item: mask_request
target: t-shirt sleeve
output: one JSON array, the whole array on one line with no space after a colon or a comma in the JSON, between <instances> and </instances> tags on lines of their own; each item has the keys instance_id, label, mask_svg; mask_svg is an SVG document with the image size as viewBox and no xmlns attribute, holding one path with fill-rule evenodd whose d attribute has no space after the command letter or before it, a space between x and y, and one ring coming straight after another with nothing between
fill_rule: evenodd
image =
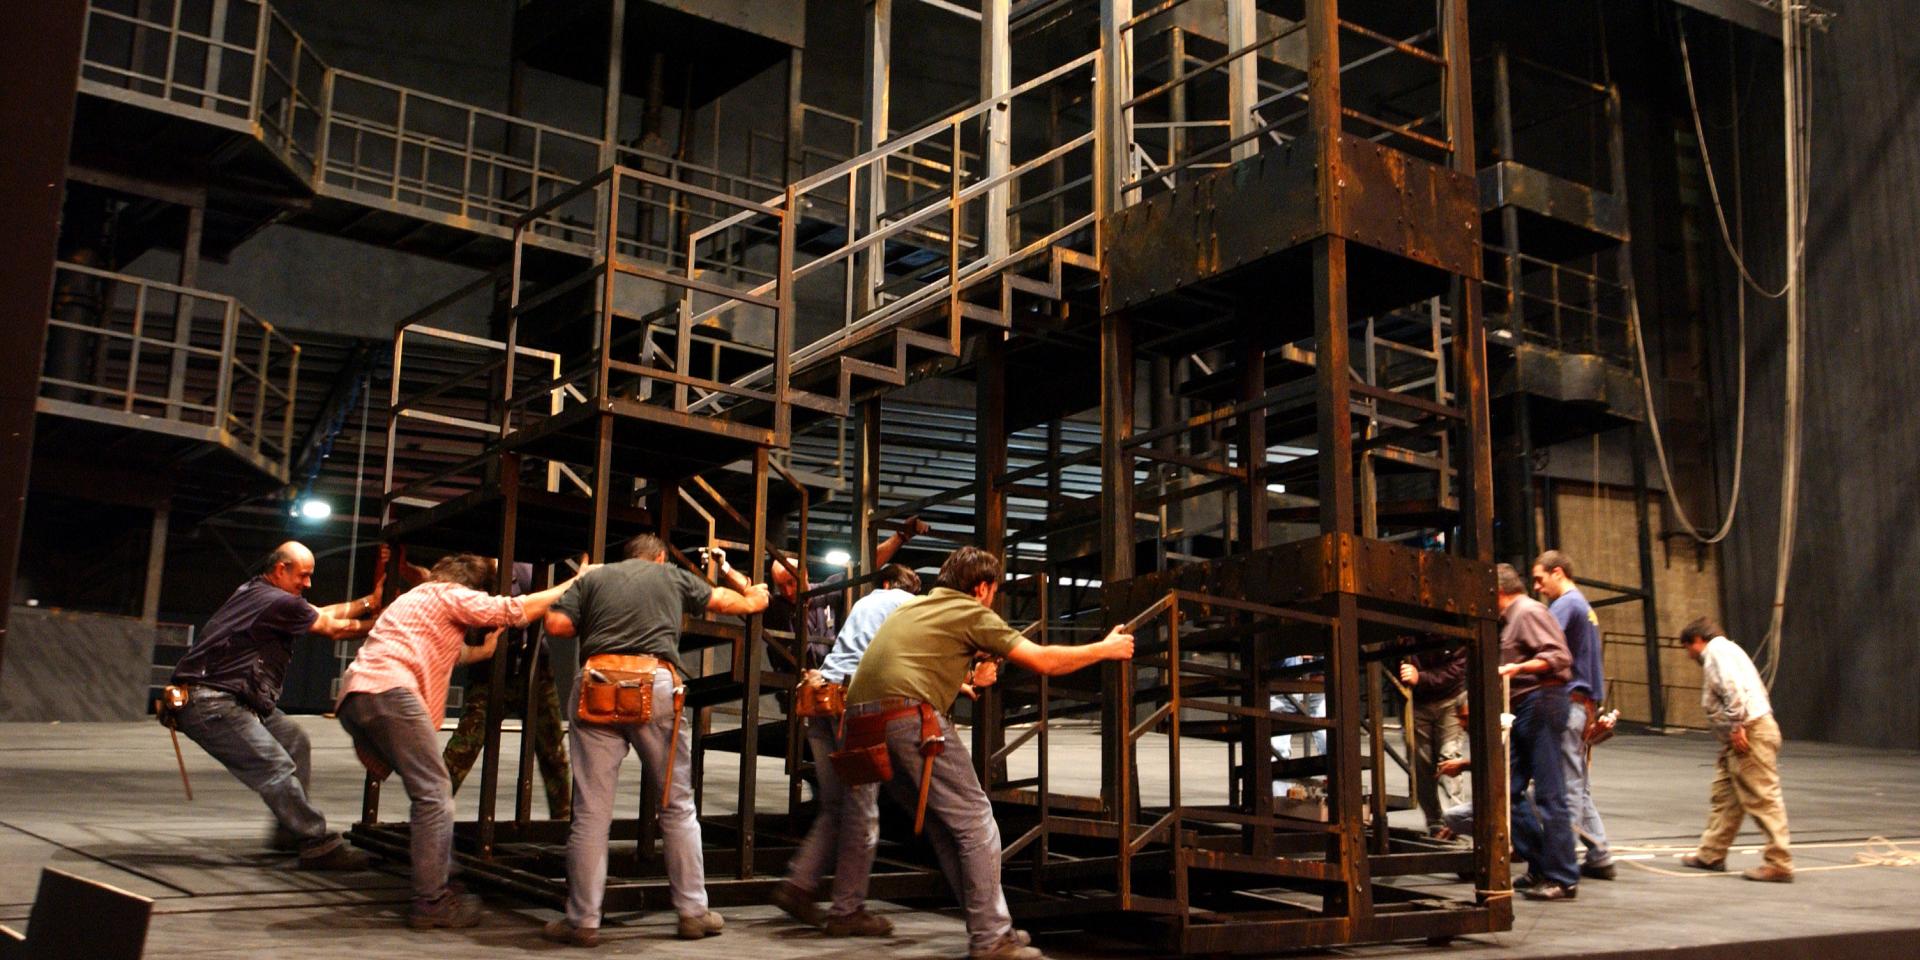
<instances>
[{"instance_id":1,"label":"t-shirt sleeve","mask_svg":"<svg viewBox=\"0 0 1920 960\"><path fill-rule=\"evenodd\" d=\"M1019 631L1013 629L995 612L982 606L972 624L968 634L969 643L977 649L998 657L1005 657L1023 638Z\"/></svg>"},{"instance_id":2,"label":"t-shirt sleeve","mask_svg":"<svg viewBox=\"0 0 1920 960\"><path fill-rule=\"evenodd\" d=\"M708 608L714 593L715 587L703 578L684 568L678 566L670 568L674 584L681 597L684 610L691 615L705 612Z\"/></svg>"},{"instance_id":3,"label":"t-shirt sleeve","mask_svg":"<svg viewBox=\"0 0 1920 960\"><path fill-rule=\"evenodd\" d=\"M582 625L582 613L588 597L594 577L593 572L574 581L571 587L563 593L561 597L550 606L549 610L563 615L579 629Z\"/></svg>"},{"instance_id":4,"label":"t-shirt sleeve","mask_svg":"<svg viewBox=\"0 0 1920 960\"><path fill-rule=\"evenodd\" d=\"M274 629L297 637L307 634L319 618L320 610L302 598L292 594L285 594L284 599L277 599L263 615L263 619L272 625Z\"/></svg>"}]
</instances>

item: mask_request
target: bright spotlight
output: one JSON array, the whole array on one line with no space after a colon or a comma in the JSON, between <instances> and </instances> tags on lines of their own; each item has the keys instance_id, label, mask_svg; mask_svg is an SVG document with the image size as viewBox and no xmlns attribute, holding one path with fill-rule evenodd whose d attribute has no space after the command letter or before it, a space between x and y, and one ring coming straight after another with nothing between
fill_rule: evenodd
<instances>
[{"instance_id":1,"label":"bright spotlight","mask_svg":"<svg viewBox=\"0 0 1920 960\"><path fill-rule=\"evenodd\" d=\"M845 566L849 564L851 560L851 556L846 550L838 549L828 550L823 559L827 565L834 566Z\"/></svg>"},{"instance_id":2,"label":"bright spotlight","mask_svg":"<svg viewBox=\"0 0 1920 960\"><path fill-rule=\"evenodd\" d=\"M1281 483L1266 484L1266 490L1271 493L1278 494L1282 494L1286 493L1286 486Z\"/></svg>"},{"instance_id":3,"label":"bright spotlight","mask_svg":"<svg viewBox=\"0 0 1920 960\"><path fill-rule=\"evenodd\" d=\"M297 514L304 519L311 521L321 521L327 519L332 513L331 505L326 501L313 497L307 497L299 502L297 506Z\"/></svg>"}]
</instances>

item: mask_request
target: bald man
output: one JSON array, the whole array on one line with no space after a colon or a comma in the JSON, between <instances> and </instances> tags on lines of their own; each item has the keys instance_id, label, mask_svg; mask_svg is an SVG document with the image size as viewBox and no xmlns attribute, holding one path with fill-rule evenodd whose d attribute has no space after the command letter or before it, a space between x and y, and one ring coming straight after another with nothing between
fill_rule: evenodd
<instances>
[{"instance_id":1,"label":"bald man","mask_svg":"<svg viewBox=\"0 0 1920 960\"><path fill-rule=\"evenodd\" d=\"M295 640L310 635L337 640L366 635L378 608L386 562L384 546L373 592L364 597L319 608L305 601L316 562L310 549L290 540L270 554L264 572L241 585L210 618L176 668L170 683L187 689L188 702L174 714L177 726L263 799L275 818L275 846L298 848L300 868L324 870L364 869L368 858L347 846L308 799L310 748L308 736L277 707Z\"/></svg>"}]
</instances>

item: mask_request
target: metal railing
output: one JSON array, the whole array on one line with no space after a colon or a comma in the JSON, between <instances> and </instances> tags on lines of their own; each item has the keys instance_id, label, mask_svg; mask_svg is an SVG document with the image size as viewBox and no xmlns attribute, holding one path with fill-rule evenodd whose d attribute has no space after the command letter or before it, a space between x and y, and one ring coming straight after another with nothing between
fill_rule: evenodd
<instances>
[{"instance_id":1,"label":"metal railing","mask_svg":"<svg viewBox=\"0 0 1920 960\"><path fill-rule=\"evenodd\" d=\"M1046 110L1051 92L1062 84L1092 93L1098 56L1095 50L1053 68L1013 88L793 184L773 206L797 212L835 195L852 210L845 243L791 269L791 283L831 303L830 314L808 314L807 342L792 352L793 373L831 361L892 328L897 321L924 315L943 304L957 330L961 296L968 288L999 276L998 272L1068 240L1090 248L1092 237L1082 234L1095 220L1093 189L1091 171L1094 132L1062 133L1056 141L997 170L967 143L979 141L989 115L1004 114L1011 129L1028 109ZM688 234L687 251L738 246L731 232L755 229L755 212L744 212ZM694 324L708 323L750 306L774 288L769 280L739 296L708 305L690 319ZM731 383L734 389L762 388L785 380L786 373L767 365ZM836 410L845 399L796 396L796 400ZM723 402L710 394L696 403L696 409Z\"/></svg>"},{"instance_id":2,"label":"metal railing","mask_svg":"<svg viewBox=\"0 0 1920 960\"><path fill-rule=\"evenodd\" d=\"M1582 267L1507 250L1488 261L1500 265L1500 272L1490 272L1484 282L1489 328L1510 330L1527 340L1568 352L1594 354L1630 366L1633 358L1628 323L1628 289L1619 280L1603 274L1616 259L1612 252L1582 257ZM1517 285L1506 273L1520 271Z\"/></svg>"},{"instance_id":3,"label":"metal railing","mask_svg":"<svg viewBox=\"0 0 1920 960\"><path fill-rule=\"evenodd\" d=\"M40 390L42 408L55 413L202 438L247 454L258 464L283 480L288 470L300 347L230 296L70 263L57 263L55 269L56 290Z\"/></svg>"},{"instance_id":4,"label":"metal railing","mask_svg":"<svg viewBox=\"0 0 1920 960\"><path fill-rule=\"evenodd\" d=\"M792 225L786 208L731 196L626 167L612 167L564 191L524 215L515 225L507 342L517 349L523 339L540 341L584 315L593 326L590 349L563 354L556 375L524 394L515 379L513 354L507 359L508 386L499 424L502 435L524 428L541 414L526 403L551 390L569 388L603 408L635 404L656 409L683 424L694 425L705 415L751 403L784 446L789 431L787 367L792 338ZM525 240L546 228L555 210L593 204L599 229L590 268L542 286L530 286L521 271ZM728 381L730 370L762 363L779 372L762 388ZM671 244L679 236L696 236L716 222L735 222L730 242ZM716 301L736 305L744 315L721 319L702 308ZM728 279L745 273L771 276L751 290ZM703 410L694 408L693 392L716 401ZM753 269L751 264L770 255L771 269Z\"/></svg>"},{"instance_id":5,"label":"metal railing","mask_svg":"<svg viewBox=\"0 0 1920 960\"><path fill-rule=\"evenodd\" d=\"M181 107L201 110L242 123L253 119L257 88L258 53L265 24L266 5L260 0L228 0L211 8L183 3L151 4L135 0L94 0L87 6L81 80L148 95Z\"/></svg>"}]
</instances>

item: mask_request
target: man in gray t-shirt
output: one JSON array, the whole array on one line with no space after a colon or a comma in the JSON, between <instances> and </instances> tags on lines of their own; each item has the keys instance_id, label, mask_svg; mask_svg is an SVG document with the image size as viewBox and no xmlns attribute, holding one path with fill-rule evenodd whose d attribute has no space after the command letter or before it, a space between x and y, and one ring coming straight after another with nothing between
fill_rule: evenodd
<instances>
[{"instance_id":1,"label":"man in gray t-shirt","mask_svg":"<svg viewBox=\"0 0 1920 960\"><path fill-rule=\"evenodd\" d=\"M714 586L687 570L667 564L665 545L659 537L643 533L626 544L625 561L597 568L582 576L547 614L543 626L550 637L579 637L582 658L608 653L653 655L672 667L655 675L653 720L643 725L606 725L583 722L576 712L570 733L574 780L574 807L567 850L568 898L565 918L547 923L542 935L560 942L589 947L597 943L607 868L609 833L619 769L631 744L655 784L671 763L671 792L659 812L668 875L682 939L696 939L721 932L722 918L708 909L700 830L693 801L690 725L675 724L674 691L686 677L678 652L682 615L704 611L743 616L761 613L769 602L765 584L751 584L728 567L722 570L732 587Z\"/></svg>"}]
</instances>

